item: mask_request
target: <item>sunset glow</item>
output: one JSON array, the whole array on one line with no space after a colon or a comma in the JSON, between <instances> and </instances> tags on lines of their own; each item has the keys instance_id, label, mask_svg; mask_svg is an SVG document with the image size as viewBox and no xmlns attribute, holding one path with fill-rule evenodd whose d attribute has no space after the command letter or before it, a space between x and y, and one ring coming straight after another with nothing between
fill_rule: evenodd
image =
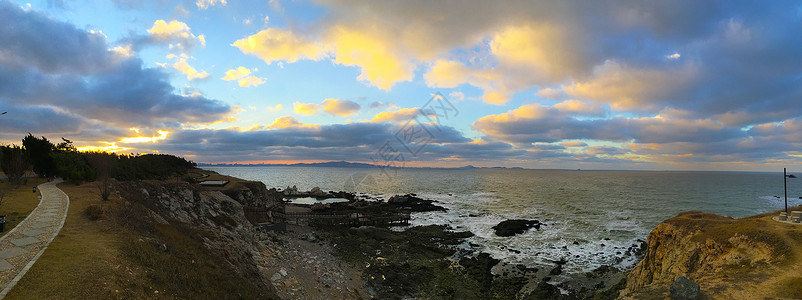
<instances>
[{"instance_id":1,"label":"sunset glow","mask_svg":"<svg viewBox=\"0 0 802 300\"><path fill-rule=\"evenodd\" d=\"M778 164L800 164L802 143L802 55L798 29L802 5L784 1L767 3L679 1L669 11L657 3L536 1L511 2L471 1L460 3L407 0L402 8L392 2L310 1L176 1L152 2L109 1L92 5L62 1L29 1L0 0L0 85L15 88L0 90L0 107L9 114L0 117L0 143L13 144L28 132L54 140L64 136L86 151L125 151L190 155L195 162L338 161L385 163L374 158L388 142L412 165L606 169L775 170ZM402 134L416 128L425 135L416 140ZM412 140L425 144L409 147ZM431 99L437 92L445 99Z\"/></svg>"}]
</instances>

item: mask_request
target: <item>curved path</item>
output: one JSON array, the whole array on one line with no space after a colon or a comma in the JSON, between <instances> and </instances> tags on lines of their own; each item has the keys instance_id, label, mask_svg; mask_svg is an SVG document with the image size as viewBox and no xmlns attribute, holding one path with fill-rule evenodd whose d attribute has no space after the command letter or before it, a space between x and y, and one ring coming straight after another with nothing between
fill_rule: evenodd
<instances>
[{"instance_id":1,"label":"curved path","mask_svg":"<svg viewBox=\"0 0 802 300\"><path fill-rule=\"evenodd\" d=\"M0 239L0 286L1 290L0 298L3 298L24 275L42 254L63 227L69 206L69 197L55 185L62 180L42 184L38 186L41 195L39 205L18 225Z\"/></svg>"}]
</instances>

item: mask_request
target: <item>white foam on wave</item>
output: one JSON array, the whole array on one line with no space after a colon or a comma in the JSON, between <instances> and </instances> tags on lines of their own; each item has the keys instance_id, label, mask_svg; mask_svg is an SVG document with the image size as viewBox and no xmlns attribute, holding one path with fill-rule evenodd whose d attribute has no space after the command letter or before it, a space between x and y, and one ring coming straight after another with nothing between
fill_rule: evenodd
<instances>
[{"instance_id":1,"label":"white foam on wave","mask_svg":"<svg viewBox=\"0 0 802 300\"><path fill-rule=\"evenodd\" d=\"M587 272L606 264L623 269L630 269L638 260L633 256L625 256L626 251L642 237L649 233L631 211L608 212L602 215L584 219L577 215L555 218L562 214L556 213L540 212L540 208L530 207L529 210L507 211L500 212L492 210L495 205L505 206L502 200L493 193L484 192L465 195L431 194L418 194L425 199L437 200L438 204L447 208L448 212L425 212L412 214L411 226L436 225L449 225L458 230L468 230L474 234L467 242L478 246L475 250L488 253L495 258L513 264L521 264L531 267L544 268L553 267L555 261L564 260L568 261L564 266L565 274ZM524 233L509 237L497 237L492 227L507 219L537 219L544 224L540 230L532 229Z\"/></svg>"},{"instance_id":2,"label":"white foam on wave","mask_svg":"<svg viewBox=\"0 0 802 300\"><path fill-rule=\"evenodd\" d=\"M784 206L785 202L785 197L783 196L779 196L774 195L770 196L761 196L758 198L766 202L775 207L780 207ZM801 199L794 197L788 197L788 205L790 206L794 206L802 204L802 199Z\"/></svg>"}]
</instances>

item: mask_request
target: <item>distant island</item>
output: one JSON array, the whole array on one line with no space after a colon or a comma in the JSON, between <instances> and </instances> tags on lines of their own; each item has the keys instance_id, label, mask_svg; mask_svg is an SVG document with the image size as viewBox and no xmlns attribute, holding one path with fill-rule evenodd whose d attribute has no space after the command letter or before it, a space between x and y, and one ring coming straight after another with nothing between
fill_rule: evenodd
<instances>
[{"instance_id":1,"label":"distant island","mask_svg":"<svg viewBox=\"0 0 802 300\"><path fill-rule=\"evenodd\" d=\"M363 163L358 163L343 161L329 161L331 162L309 163L279 164L266 164L262 163L258 164L223 163L197 163L197 166L202 167L215 167L238 166L253 167L276 166L303 167L329 167L352 168L380 168L384 167L389 168L428 169L525 169L521 167L477 167L472 165L468 165L460 167L408 167L386 166Z\"/></svg>"}]
</instances>

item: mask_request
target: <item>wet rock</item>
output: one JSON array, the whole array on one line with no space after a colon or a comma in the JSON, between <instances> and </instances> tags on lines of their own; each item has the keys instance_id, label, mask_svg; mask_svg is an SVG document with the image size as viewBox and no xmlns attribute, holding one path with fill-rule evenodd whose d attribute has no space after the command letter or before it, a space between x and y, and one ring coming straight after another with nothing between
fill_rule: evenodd
<instances>
[{"instance_id":1,"label":"wet rock","mask_svg":"<svg viewBox=\"0 0 802 300\"><path fill-rule=\"evenodd\" d=\"M557 265L556 267L552 269L549 273L551 275L560 275L562 272L562 265Z\"/></svg>"},{"instance_id":2,"label":"wet rock","mask_svg":"<svg viewBox=\"0 0 802 300\"><path fill-rule=\"evenodd\" d=\"M537 220L513 219L507 220L501 222L495 226L491 227L495 230L495 235L505 237L512 236L523 233L532 228L539 230L541 223Z\"/></svg>"},{"instance_id":3,"label":"wet rock","mask_svg":"<svg viewBox=\"0 0 802 300\"><path fill-rule=\"evenodd\" d=\"M323 191L318 187L315 187L311 189L308 194L312 197L321 198L326 198L329 194Z\"/></svg>"},{"instance_id":4,"label":"wet rock","mask_svg":"<svg viewBox=\"0 0 802 300\"><path fill-rule=\"evenodd\" d=\"M295 185L291 187L289 187L289 186L283 190L283 194L286 196L296 196L300 195L296 186Z\"/></svg>"},{"instance_id":5,"label":"wet rock","mask_svg":"<svg viewBox=\"0 0 802 300\"><path fill-rule=\"evenodd\" d=\"M671 299L678 300L694 300L699 298L700 292L700 286L696 283L690 280L683 276L679 276L670 287L670 295Z\"/></svg>"},{"instance_id":6,"label":"wet rock","mask_svg":"<svg viewBox=\"0 0 802 300\"><path fill-rule=\"evenodd\" d=\"M437 201L421 199L417 197L412 194L408 194L404 195L395 195L389 198L386 203L397 208L405 209L414 212L447 211L447 209L443 207L433 204Z\"/></svg>"}]
</instances>

